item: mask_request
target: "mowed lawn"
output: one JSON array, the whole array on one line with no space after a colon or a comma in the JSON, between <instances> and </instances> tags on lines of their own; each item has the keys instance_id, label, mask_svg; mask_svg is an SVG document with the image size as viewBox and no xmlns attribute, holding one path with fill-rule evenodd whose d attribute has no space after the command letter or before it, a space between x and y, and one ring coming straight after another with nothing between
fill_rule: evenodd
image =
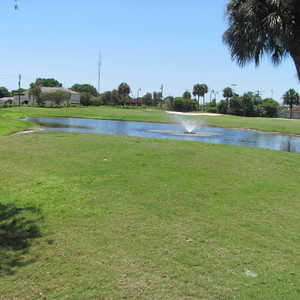
<instances>
[{"instance_id":1,"label":"mowed lawn","mask_svg":"<svg viewBox=\"0 0 300 300\"><path fill-rule=\"evenodd\" d=\"M0 137L0 219L0 299L99 299L103 300L136 299L143 300L256 299L267 300L300 298L300 200L300 160L298 154L252 148L217 145L189 142L102 135L58 133L36 133L38 134ZM258 276L248 278L244 272L249 270Z\"/></svg>"}]
</instances>

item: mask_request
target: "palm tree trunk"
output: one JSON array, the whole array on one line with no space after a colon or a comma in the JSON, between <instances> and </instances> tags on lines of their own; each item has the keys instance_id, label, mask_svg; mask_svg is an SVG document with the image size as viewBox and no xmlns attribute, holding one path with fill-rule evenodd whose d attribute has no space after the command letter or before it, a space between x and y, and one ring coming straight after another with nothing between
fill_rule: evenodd
<instances>
[{"instance_id":1,"label":"palm tree trunk","mask_svg":"<svg viewBox=\"0 0 300 300\"><path fill-rule=\"evenodd\" d=\"M296 50L295 49L292 53L291 51L291 55L292 57L296 68L299 81L300 81L300 48Z\"/></svg>"},{"instance_id":2,"label":"palm tree trunk","mask_svg":"<svg viewBox=\"0 0 300 300\"><path fill-rule=\"evenodd\" d=\"M200 95L198 95L198 112L200 109Z\"/></svg>"},{"instance_id":3,"label":"palm tree trunk","mask_svg":"<svg viewBox=\"0 0 300 300\"><path fill-rule=\"evenodd\" d=\"M290 119L294 118L293 117L293 106L294 105L290 104Z\"/></svg>"}]
</instances>

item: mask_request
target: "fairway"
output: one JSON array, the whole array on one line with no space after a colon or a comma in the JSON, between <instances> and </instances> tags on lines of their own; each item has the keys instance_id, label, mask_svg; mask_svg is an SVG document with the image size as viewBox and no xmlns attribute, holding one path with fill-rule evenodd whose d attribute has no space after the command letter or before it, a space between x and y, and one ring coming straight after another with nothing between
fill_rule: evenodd
<instances>
[{"instance_id":1,"label":"fairway","mask_svg":"<svg viewBox=\"0 0 300 300\"><path fill-rule=\"evenodd\" d=\"M107 300L132 299L194 300L205 299L299 299L299 286L300 248L299 244L300 206L299 199L300 163L298 154L250 148L175 141L103 135L56 133L39 134L0 137L1 183L0 187L1 219L0 241L6 241L6 246L0 248L0 299L103 299ZM245 276L248 270L258 275L254 278Z\"/></svg>"}]
</instances>

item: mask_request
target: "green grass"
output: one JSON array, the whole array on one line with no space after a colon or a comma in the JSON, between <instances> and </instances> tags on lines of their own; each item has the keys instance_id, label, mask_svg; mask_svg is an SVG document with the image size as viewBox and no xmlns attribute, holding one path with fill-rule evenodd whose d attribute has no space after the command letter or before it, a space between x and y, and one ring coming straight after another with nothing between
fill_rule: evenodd
<instances>
[{"instance_id":1,"label":"green grass","mask_svg":"<svg viewBox=\"0 0 300 300\"><path fill-rule=\"evenodd\" d=\"M21 130L32 125L16 120L25 116L47 116L70 117L94 118L107 119L153 122L172 122L176 121L175 117L168 115L164 112L156 109L126 108L128 109L111 107L75 107L54 109L52 108L46 108L17 107L13 108L0 109L0 135L6 135L13 131ZM266 118L254 118L225 115L223 116L214 117L209 116L193 117L205 121L208 125L232 128L250 128L268 131L281 132L287 134L300 134L300 120L286 120Z\"/></svg>"},{"instance_id":2,"label":"green grass","mask_svg":"<svg viewBox=\"0 0 300 300\"><path fill-rule=\"evenodd\" d=\"M55 299L156 300L245 299L266 300L281 299L298 300L300 295L299 280L300 258L299 230L300 222L300 162L298 154L252 148L227 146L188 142L103 135L58 133L36 134L0 138L0 158L1 174L0 197L1 208L0 223L0 299ZM245 268L258 274L257 278L247 278L244 273Z\"/></svg>"}]
</instances>

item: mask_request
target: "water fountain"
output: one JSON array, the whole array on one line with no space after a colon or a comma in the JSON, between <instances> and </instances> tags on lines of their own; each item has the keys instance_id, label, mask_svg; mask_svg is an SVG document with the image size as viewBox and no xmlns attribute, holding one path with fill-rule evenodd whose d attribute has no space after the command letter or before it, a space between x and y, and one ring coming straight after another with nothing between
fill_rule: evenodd
<instances>
[{"instance_id":1,"label":"water fountain","mask_svg":"<svg viewBox=\"0 0 300 300\"><path fill-rule=\"evenodd\" d=\"M201 123L197 120L184 119L180 121L181 124L184 128L185 129L184 134L196 134L196 131L197 129L202 127L202 121Z\"/></svg>"},{"instance_id":2,"label":"water fountain","mask_svg":"<svg viewBox=\"0 0 300 300\"><path fill-rule=\"evenodd\" d=\"M219 134L215 133L200 130L205 127L205 123L203 120L195 119L188 118L180 116L173 116L173 119L182 126L182 130L146 130L149 132L153 132L166 134L175 136L192 137L206 137L215 136Z\"/></svg>"}]
</instances>

